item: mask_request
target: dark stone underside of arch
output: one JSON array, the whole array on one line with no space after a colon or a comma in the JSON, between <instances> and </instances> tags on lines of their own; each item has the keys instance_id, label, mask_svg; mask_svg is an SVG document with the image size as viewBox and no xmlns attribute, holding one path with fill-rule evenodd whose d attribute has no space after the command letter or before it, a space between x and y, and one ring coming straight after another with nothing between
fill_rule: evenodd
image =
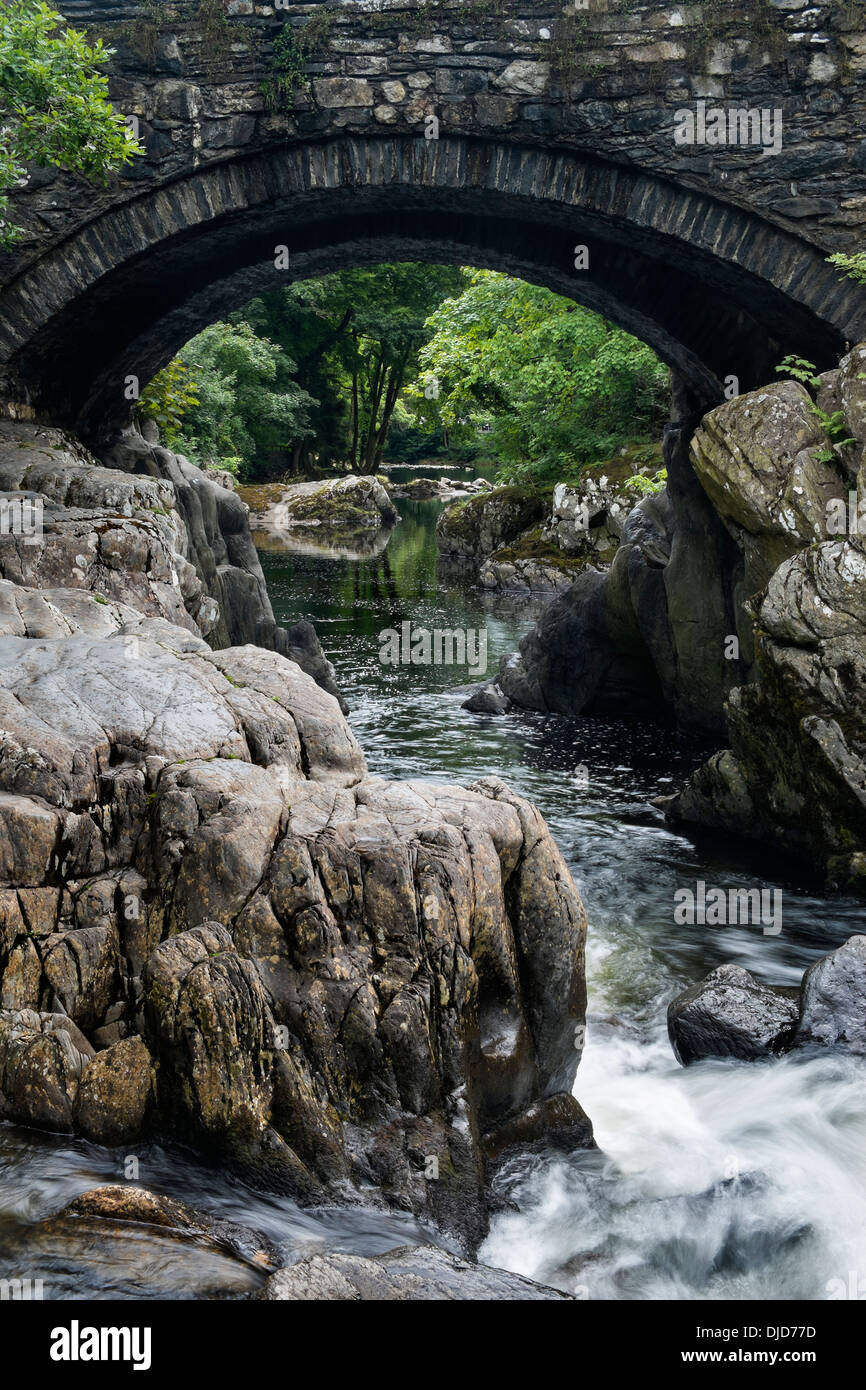
<instances>
[{"instance_id":1,"label":"dark stone underside of arch","mask_svg":"<svg viewBox=\"0 0 866 1390\"><path fill-rule=\"evenodd\" d=\"M379 260L453 261L501 269L542 284L593 308L649 342L707 404L719 398L721 381L733 373L744 391L774 378L774 368L785 352L796 352L827 368L857 331L866 331L855 290L836 278L813 248L795 243L752 216L621 169L597 167L530 151L498 165L492 154L448 162L448 152L402 151L404 178L382 167L383 151L372 143L349 163L333 147L283 155L283 167L261 158L192 176L94 222L71 246L59 248L65 300L52 311L38 276L52 277L51 256L6 291L4 337L13 347L5 370L13 389L24 393L42 417L76 427L91 440L125 420L130 409L122 386L131 373L144 384L191 335L256 294L308 275ZM274 247L287 244L292 260L288 274L274 268ZM584 242L589 247L589 271L574 270L574 247Z\"/></svg>"}]
</instances>

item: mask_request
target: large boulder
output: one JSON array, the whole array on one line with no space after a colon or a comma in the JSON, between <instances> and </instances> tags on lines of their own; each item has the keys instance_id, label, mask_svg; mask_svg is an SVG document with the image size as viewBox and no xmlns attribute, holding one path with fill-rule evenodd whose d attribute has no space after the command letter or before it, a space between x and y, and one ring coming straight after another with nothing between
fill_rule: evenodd
<instances>
[{"instance_id":1,"label":"large boulder","mask_svg":"<svg viewBox=\"0 0 866 1390\"><path fill-rule=\"evenodd\" d=\"M664 706L664 690L653 652L664 670L674 663L665 619L662 571L670 548L664 497L651 496L638 503L625 522L622 542L607 573L589 567L544 610L535 628L522 640L519 653L502 659L498 682L507 698L524 707L565 713L624 712L662 713Z\"/></svg>"},{"instance_id":2,"label":"large boulder","mask_svg":"<svg viewBox=\"0 0 866 1390\"><path fill-rule=\"evenodd\" d=\"M799 1014L797 989L762 985L746 970L731 963L716 968L701 982L676 997L668 1008L668 1031L675 1054L684 1065L709 1057L747 1060L776 1055L792 1045Z\"/></svg>"},{"instance_id":3,"label":"large boulder","mask_svg":"<svg viewBox=\"0 0 866 1390\"><path fill-rule=\"evenodd\" d=\"M358 533L376 532L393 525L400 517L385 486L376 476L351 474L337 478L285 485L273 484L240 488L239 495L249 505L256 530L281 536L289 533L313 531L320 540L344 539Z\"/></svg>"},{"instance_id":4,"label":"large boulder","mask_svg":"<svg viewBox=\"0 0 866 1390\"><path fill-rule=\"evenodd\" d=\"M743 553L753 635L752 682L732 690L725 709L728 747L695 772L667 808L671 820L698 823L773 844L798 855L824 874L830 887L866 887L866 685L866 606L866 539L855 521L848 534L834 536L830 520L841 508L848 512L848 488L858 468L862 495L862 387L858 383L866 357L861 346L822 379L819 401L826 412L840 410L854 445L834 454L803 389L788 383L731 402L706 418L696 438L697 467Z\"/></svg>"},{"instance_id":5,"label":"large boulder","mask_svg":"<svg viewBox=\"0 0 866 1390\"><path fill-rule=\"evenodd\" d=\"M0 533L0 577L34 596L23 605L22 620L32 629L39 624L37 590L45 594L42 606L46 635L65 635L63 620L51 613L51 591L72 591L79 615L99 603L112 609L133 607L140 615L163 617L198 634L195 616L202 612L203 586L187 556L186 534L170 481L132 477L122 471L99 466L80 444L58 431L0 421L0 494L7 509L26 506L38 517L41 534L33 537L26 526L5 525ZM4 610L15 601L6 594Z\"/></svg>"},{"instance_id":6,"label":"large boulder","mask_svg":"<svg viewBox=\"0 0 866 1390\"><path fill-rule=\"evenodd\" d=\"M783 381L726 402L704 417L692 440L692 457L697 475L706 493L743 555L746 598L762 590L780 564L805 546L825 539L828 503L842 497L846 484L838 461L824 461L829 443L806 389L795 381Z\"/></svg>"},{"instance_id":7,"label":"large boulder","mask_svg":"<svg viewBox=\"0 0 866 1390\"><path fill-rule=\"evenodd\" d=\"M65 1015L39 1013L30 1009L0 1012L0 1118L60 1132L71 1132L74 1128L74 1114L81 1078L94 1052L88 1041Z\"/></svg>"},{"instance_id":8,"label":"large boulder","mask_svg":"<svg viewBox=\"0 0 866 1390\"><path fill-rule=\"evenodd\" d=\"M438 548L443 555L474 561L483 559L513 542L529 528L540 525L549 512L549 497L530 488L507 486L484 491L467 499L453 502L443 510L437 522L436 535Z\"/></svg>"},{"instance_id":9,"label":"large boulder","mask_svg":"<svg viewBox=\"0 0 866 1390\"><path fill-rule=\"evenodd\" d=\"M798 1046L831 1047L859 1055L866 1055L866 935L855 935L833 952L817 961L806 971L802 983L799 1027L796 1040Z\"/></svg>"},{"instance_id":10,"label":"large boulder","mask_svg":"<svg viewBox=\"0 0 866 1390\"><path fill-rule=\"evenodd\" d=\"M145 1131L154 1098L156 1073L152 1056L140 1037L136 1036L120 1040L98 1052L90 1061L82 1073L78 1089L75 1114L76 1126L87 1139L105 1145L117 1145L134 1141Z\"/></svg>"},{"instance_id":11,"label":"large boulder","mask_svg":"<svg viewBox=\"0 0 866 1390\"><path fill-rule=\"evenodd\" d=\"M380 1200L417 1213L476 1243L485 1227L484 1164L518 1117L534 1141L583 1146L592 1138L583 1112L547 1102L570 1095L580 1054L574 1044L584 1015L584 912L563 861L538 813L494 778L463 788L373 779L336 701L290 660L252 645L214 651L200 638L161 619L140 617L105 635L44 639L6 636L0 644L0 984L0 1112L9 1118L119 1143L147 1134L184 1141L301 1200Z\"/></svg>"},{"instance_id":12,"label":"large boulder","mask_svg":"<svg viewBox=\"0 0 866 1390\"><path fill-rule=\"evenodd\" d=\"M788 558L773 575L758 612L756 647L756 683L733 690L726 708L729 748L696 770L666 810L670 820L697 823L773 844L783 851L800 853L823 872L831 884L859 878L857 854L866 844L866 630L863 602L866 557L850 540L826 541Z\"/></svg>"}]
</instances>

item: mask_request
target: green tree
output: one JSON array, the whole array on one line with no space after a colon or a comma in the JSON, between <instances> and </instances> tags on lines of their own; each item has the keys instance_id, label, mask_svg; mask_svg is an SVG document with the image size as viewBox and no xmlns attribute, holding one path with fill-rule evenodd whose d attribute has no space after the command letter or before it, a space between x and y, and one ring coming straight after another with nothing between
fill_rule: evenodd
<instances>
[{"instance_id":1,"label":"green tree","mask_svg":"<svg viewBox=\"0 0 866 1390\"><path fill-rule=\"evenodd\" d=\"M108 99L108 83L100 69L112 54L99 41L92 46L78 30L64 26L63 17L41 0L4 0L0 15L0 246L11 247L21 234L8 217L9 192L26 181L26 164L51 165L94 179L104 178L141 151L121 116L115 113Z\"/></svg>"},{"instance_id":2,"label":"green tree","mask_svg":"<svg viewBox=\"0 0 866 1390\"><path fill-rule=\"evenodd\" d=\"M278 345L258 335L248 323L215 322L189 342L143 392L138 413L140 419L156 419L168 444L201 464L238 458L243 475L253 474L256 458L269 452L290 450L297 440L310 436L309 410L316 404L294 379L295 363Z\"/></svg>"},{"instance_id":3,"label":"green tree","mask_svg":"<svg viewBox=\"0 0 866 1390\"><path fill-rule=\"evenodd\" d=\"M827 258L829 262L838 268L846 278L850 278L859 284L866 284L866 252L860 251L852 253L836 253Z\"/></svg>"},{"instance_id":4,"label":"green tree","mask_svg":"<svg viewBox=\"0 0 866 1390\"><path fill-rule=\"evenodd\" d=\"M491 271L472 271L461 294L442 303L428 321L429 340L419 353L421 371L408 392L418 417L431 432L444 427L453 441L484 441L485 452L500 460L504 479L561 477L612 454L621 444L650 437L660 429L667 401L668 373L649 347L590 312L549 291Z\"/></svg>"},{"instance_id":5,"label":"green tree","mask_svg":"<svg viewBox=\"0 0 866 1390\"><path fill-rule=\"evenodd\" d=\"M181 442L184 419L192 409L200 404L195 383L191 379L189 367L179 358L174 358L149 384L141 394L136 411L139 423L150 419L158 425L163 440L169 448L177 448Z\"/></svg>"},{"instance_id":6,"label":"green tree","mask_svg":"<svg viewBox=\"0 0 866 1390\"><path fill-rule=\"evenodd\" d=\"M372 473L379 469L388 431L405 383L418 369L418 354L430 334L425 325L432 311L460 286L460 272L454 267L404 263L352 269L295 284L260 297L241 312L244 320L291 352L297 363L297 383L320 402L312 417L314 437L297 449L291 465L296 471L306 468L314 451L319 464L346 462L353 468Z\"/></svg>"}]
</instances>

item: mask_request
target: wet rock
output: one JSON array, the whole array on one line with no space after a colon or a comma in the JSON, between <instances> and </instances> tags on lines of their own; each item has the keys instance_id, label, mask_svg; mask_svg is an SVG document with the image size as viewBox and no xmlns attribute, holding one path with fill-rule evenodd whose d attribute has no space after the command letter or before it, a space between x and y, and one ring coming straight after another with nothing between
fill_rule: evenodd
<instances>
[{"instance_id":1,"label":"wet rock","mask_svg":"<svg viewBox=\"0 0 866 1390\"><path fill-rule=\"evenodd\" d=\"M448 1252L432 1246L402 1247L372 1258L336 1253L310 1256L270 1277L260 1297L269 1301L448 1301L501 1299L511 1301L568 1300L570 1296L508 1272L470 1263Z\"/></svg>"},{"instance_id":2,"label":"wet rock","mask_svg":"<svg viewBox=\"0 0 866 1390\"><path fill-rule=\"evenodd\" d=\"M99 1026L118 991L119 945L115 931L110 926L100 925L82 930L72 930L47 936L41 950L41 963L45 978L62 1010L83 1029Z\"/></svg>"},{"instance_id":3,"label":"wet rock","mask_svg":"<svg viewBox=\"0 0 866 1390\"><path fill-rule=\"evenodd\" d=\"M573 1041L584 1012L584 912L559 853L536 811L493 778L470 789L373 779L336 701L294 662L256 645L214 649L188 628L117 608L106 627L70 619L71 635L60 636L61 622L76 615L64 589L53 636L35 637L23 585L6 610L13 632L0 645L0 998L6 1005L0 1042L2 1116L119 1144L143 1133L190 1144L241 1171L246 1178L306 1201L374 1201L418 1214L475 1246L486 1230L485 1157L481 1135L534 1105L570 1093L579 1057ZM197 517L218 515L212 493L242 507L236 495L203 479L182 483L208 501ZM123 446L147 470L161 466L158 447L136 436ZM126 488L152 486L138 477L124 480Z\"/></svg>"},{"instance_id":4,"label":"wet rock","mask_svg":"<svg viewBox=\"0 0 866 1390\"><path fill-rule=\"evenodd\" d=\"M531 1147L538 1150L552 1147L567 1153L577 1149L586 1149L594 1146L592 1123L578 1102L571 1094L562 1093L532 1105L520 1114L506 1121L484 1136L485 1152L490 1159L498 1160L511 1150Z\"/></svg>"},{"instance_id":5,"label":"wet rock","mask_svg":"<svg viewBox=\"0 0 866 1390\"><path fill-rule=\"evenodd\" d=\"M763 985L743 968L727 963L713 971L703 980L677 997L668 1008L668 1031L676 1057L684 1065L710 1057L731 1057L746 1060L775 1055L791 1048L799 1015L798 990Z\"/></svg>"},{"instance_id":6,"label":"wet rock","mask_svg":"<svg viewBox=\"0 0 866 1390\"><path fill-rule=\"evenodd\" d=\"M153 1039L159 1064L158 1099L163 1116L170 1121L176 1134L215 1145L254 1167L283 1166L286 1184L297 1184L300 1194L310 1195L315 1186L289 1148L268 1132L272 1101L271 1051L273 1043L273 1022L261 982L253 963L237 955L228 931L217 923L209 923L164 941L148 960L142 978L148 1036Z\"/></svg>"},{"instance_id":7,"label":"wet rock","mask_svg":"<svg viewBox=\"0 0 866 1390\"><path fill-rule=\"evenodd\" d=\"M63 1015L39 1013L27 1010L0 1012L0 1118L62 1132L71 1132L74 1128L74 1108L82 1074L93 1055L93 1049L73 1023Z\"/></svg>"},{"instance_id":8,"label":"wet rock","mask_svg":"<svg viewBox=\"0 0 866 1390\"><path fill-rule=\"evenodd\" d=\"M855 935L833 952L814 963L803 976L801 996L801 1015L796 1040L798 1046L814 1045L834 1048L858 1055L866 1054L866 936Z\"/></svg>"},{"instance_id":9,"label":"wet rock","mask_svg":"<svg viewBox=\"0 0 866 1390\"><path fill-rule=\"evenodd\" d=\"M154 1097L155 1071L152 1057L142 1039L136 1036L119 1041L97 1053L84 1070L78 1089L75 1113L76 1125L85 1137L97 1143L110 1146L130 1142L143 1134Z\"/></svg>"},{"instance_id":10,"label":"wet rock","mask_svg":"<svg viewBox=\"0 0 866 1390\"><path fill-rule=\"evenodd\" d=\"M514 706L495 681L479 687L467 700L462 703L461 707L471 712L500 715L508 713Z\"/></svg>"},{"instance_id":11,"label":"wet rock","mask_svg":"<svg viewBox=\"0 0 866 1390\"><path fill-rule=\"evenodd\" d=\"M117 1234L123 1235L123 1227L131 1224L157 1228L168 1237L202 1243L227 1252L266 1271L275 1268L278 1262L277 1251L269 1239L261 1233L224 1218L217 1217L170 1197L140 1188L117 1184L92 1189L75 1198L52 1221L57 1222L66 1220L93 1223L105 1238L109 1224L116 1227Z\"/></svg>"}]
</instances>

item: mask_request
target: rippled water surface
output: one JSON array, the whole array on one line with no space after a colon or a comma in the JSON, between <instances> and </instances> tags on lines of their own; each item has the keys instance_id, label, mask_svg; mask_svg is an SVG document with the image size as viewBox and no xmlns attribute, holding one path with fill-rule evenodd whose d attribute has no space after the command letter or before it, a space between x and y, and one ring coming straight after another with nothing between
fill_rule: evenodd
<instances>
[{"instance_id":1,"label":"rippled water surface","mask_svg":"<svg viewBox=\"0 0 866 1390\"><path fill-rule=\"evenodd\" d=\"M591 1298L826 1298L832 1280L866 1276L866 1075L860 1062L828 1056L750 1064L707 1062L683 1070L673 1058L664 1022L669 999L721 961L735 961L770 983L795 984L808 963L864 927L862 902L826 897L765 853L706 835L684 835L668 828L649 800L673 790L708 750L666 728L620 720L475 716L460 708L469 674L452 666L386 666L379 661L380 632L408 621L425 628L487 628L490 675L532 623L537 608L513 598L489 598L456 579L437 578L434 528L439 502L401 502L402 519L384 549L372 558L261 552L277 621L313 620L351 707L351 722L375 774L468 782L494 772L539 805L565 855L583 897L590 924L588 1037L575 1092L594 1122L600 1152L515 1160L500 1176L499 1185L517 1206L496 1217L481 1258ZM414 1223L373 1212L299 1212L170 1151L152 1149L142 1157L142 1183L257 1227L278 1243L286 1260L321 1245L372 1253L425 1235ZM200 1250L141 1249L140 1258L42 1233L43 1254L29 1265L50 1271L56 1296L243 1296L262 1276ZM122 1177L117 1154L8 1128L0 1129L0 1261L5 1273L23 1260L39 1220L88 1187ZM700 879L718 887L776 887L783 892L783 929L773 937L754 927L681 927L673 922L673 893Z\"/></svg>"}]
</instances>

